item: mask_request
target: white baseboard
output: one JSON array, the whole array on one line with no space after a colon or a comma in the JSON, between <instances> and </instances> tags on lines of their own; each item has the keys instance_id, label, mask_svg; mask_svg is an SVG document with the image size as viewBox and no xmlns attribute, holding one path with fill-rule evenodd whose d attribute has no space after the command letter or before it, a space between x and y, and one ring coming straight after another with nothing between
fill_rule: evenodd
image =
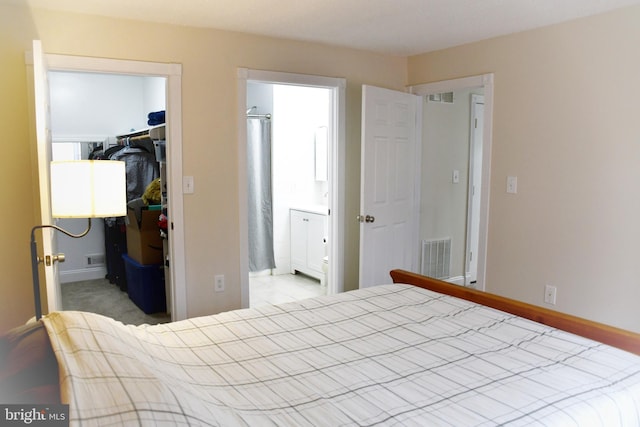
<instances>
[{"instance_id":1,"label":"white baseboard","mask_svg":"<svg viewBox=\"0 0 640 427\"><path fill-rule=\"evenodd\" d=\"M66 283L82 281L89 280L101 279L105 278L106 274L106 267L90 267L76 270L64 271L59 271L59 278L61 283Z\"/></svg>"},{"instance_id":2,"label":"white baseboard","mask_svg":"<svg viewBox=\"0 0 640 427\"><path fill-rule=\"evenodd\" d=\"M291 274L289 266L286 266L286 268L278 267L272 270L272 275L280 275Z\"/></svg>"},{"instance_id":3,"label":"white baseboard","mask_svg":"<svg viewBox=\"0 0 640 427\"><path fill-rule=\"evenodd\" d=\"M271 276L282 275L291 274L291 272L288 268L286 269L276 267L275 269L271 269L263 270L256 272L249 272L249 277L251 278L256 277L267 276Z\"/></svg>"},{"instance_id":4,"label":"white baseboard","mask_svg":"<svg viewBox=\"0 0 640 427\"><path fill-rule=\"evenodd\" d=\"M444 280L445 281L449 283L455 284L460 286L464 285L464 277L462 276L458 276L454 277L451 277Z\"/></svg>"},{"instance_id":5,"label":"white baseboard","mask_svg":"<svg viewBox=\"0 0 640 427\"><path fill-rule=\"evenodd\" d=\"M465 286L465 277L463 276L458 276L454 277L451 277L445 280L447 282L461 286ZM469 282L471 277L469 275L467 278L467 283ZM474 287L476 286L471 286Z\"/></svg>"}]
</instances>

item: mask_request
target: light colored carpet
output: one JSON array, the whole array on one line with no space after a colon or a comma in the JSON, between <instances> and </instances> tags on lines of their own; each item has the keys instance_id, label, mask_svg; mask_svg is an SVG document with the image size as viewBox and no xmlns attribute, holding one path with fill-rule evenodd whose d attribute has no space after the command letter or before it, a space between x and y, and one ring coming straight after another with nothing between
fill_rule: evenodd
<instances>
[{"instance_id":1,"label":"light colored carpet","mask_svg":"<svg viewBox=\"0 0 640 427\"><path fill-rule=\"evenodd\" d=\"M61 284L63 310L76 310L97 313L113 318L127 324L135 325L165 323L171 321L170 315L163 313L158 313L147 315L130 300L127 293L120 290L118 286L105 279L93 280Z\"/></svg>"}]
</instances>

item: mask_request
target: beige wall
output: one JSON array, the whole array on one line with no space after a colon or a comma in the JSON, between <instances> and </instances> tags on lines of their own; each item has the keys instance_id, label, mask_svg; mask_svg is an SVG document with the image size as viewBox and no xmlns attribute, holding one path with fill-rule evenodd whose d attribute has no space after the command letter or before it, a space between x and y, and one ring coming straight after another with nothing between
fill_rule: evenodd
<instances>
[{"instance_id":1,"label":"beige wall","mask_svg":"<svg viewBox=\"0 0 640 427\"><path fill-rule=\"evenodd\" d=\"M24 52L30 49L30 39L41 38L46 53L183 63L183 106L184 174L196 177L198 193L185 198L188 315L195 316L239 307L239 274L236 106L236 68L243 67L347 78L347 219L357 215L360 171L360 88L363 83L392 88L490 72L495 73L495 111L487 282L488 290L541 305L544 283L558 286L558 309L630 329L640 330L640 311L635 308L640 298L638 254L640 198L640 142L637 132L640 64L637 43L640 38L640 8L636 7L578 21L409 58L386 56L307 43L285 41L234 33L40 11L34 14L22 8L0 5L0 35L2 155L0 159L0 190L3 200L1 230L0 331L24 322L32 313L28 236L38 207L28 111ZM357 229L349 220L344 239L347 245L345 282L357 283ZM225 272L228 286L223 298L213 300L212 276ZM518 195L505 195L505 176L518 175Z\"/></svg>"},{"instance_id":2,"label":"beige wall","mask_svg":"<svg viewBox=\"0 0 640 427\"><path fill-rule=\"evenodd\" d=\"M638 126L640 115L640 56L637 49L640 36L640 6L568 23L409 58L409 85L495 72L495 94L487 278L487 290L542 306L544 284L557 285L557 309L640 332L640 264L638 260L640 235L640 135ZM505 194L507 175L518 176L518 195Z\"/></svg>"},{"instance_id":3,"label":"beige wall","mask_svg":"<svg viewBox=\"0 0 640 427\"><path fill-rule=\"evenodd\" d=\"M0 95L0 152L0 196L2 200L0 214L0 271L0 332L11 326L27 320L33 313L33 299L29 249L29 236L31 228L35 222L35 205L37 184L31 171L31 148L28 142L30 135L27 98L27 89L24 56L25 47L34 29L28 18L14 12L5 13L6 8L0 7Z\"/></svg>"},{"instance_id":4,"label":"beige wall","mask_svg":"<svg viewBox=\"0 0 640 427\"><path fill-rule=\"evenodd\" d=\"M24 52L30 50L31 39L41 39L46 53L181 63L183 67L183 173L195 177L197 192L184 198L186 230L187 288L188 316L196 316L240 307L239 270L239 249L236 92L238 67L340 77L347 78L347 197L346 216L351 219L357 215L359 196L360 124L361 85L366 83L401 90L406 80L406 59L314 44L279 40L235 33L32 10L0 5L0 57L2 61L0 112L3 154L0 158L0 190L4 201L2 212L2 281L0 285L0 331L22 323L32 314L32 300L28 242L30 228L36 221L37 202L32 193L37 186L31 171L31 150ZM345 237L348 247L346 283L357 283L357 227L350 221ZM226 274L227 291L222 295L213 293L213 275Z\"/></svg>"}]
</instances>

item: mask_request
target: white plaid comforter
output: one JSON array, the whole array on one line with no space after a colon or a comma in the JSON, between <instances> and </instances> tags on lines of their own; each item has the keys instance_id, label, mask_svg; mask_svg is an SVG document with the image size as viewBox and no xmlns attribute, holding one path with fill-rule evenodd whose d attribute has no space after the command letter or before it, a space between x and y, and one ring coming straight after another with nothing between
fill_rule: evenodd
<instances>
[{"instance_id":1,"label":"white plaid comforter","mask_svg":"<svg viewBox=\"0 0 640 427\"><path fill-rule=\"evenodd\" d=\"M533 425L547 426L640 425L640 357L629 353L462 300L406 285L387 285L275 306L235 311L157 326L127 326L99 315L77 312L57 312L44 318L60 367L63 400L70 404L71 425L133 425L306 426L399 425L417 426L448 425L456 426Z\"/></svg>"}]
</instances>

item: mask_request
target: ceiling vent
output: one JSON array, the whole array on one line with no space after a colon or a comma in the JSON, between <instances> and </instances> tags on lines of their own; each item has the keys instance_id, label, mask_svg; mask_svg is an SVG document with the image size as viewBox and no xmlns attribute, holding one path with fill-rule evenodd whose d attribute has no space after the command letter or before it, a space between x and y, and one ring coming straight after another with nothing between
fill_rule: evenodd
<instances>
[{"instance_id":1,"label":"ceiling vent","mask_svg":"<svg viewBox=\"0 0 640 427\"><path fill-rule=\"evenodd\" d=\"M454 93L452 92L445 92L443 93L439 93L431 94L427 95L427 98L428 102L447 103L452 104L454 101Z\"/></svg>"}]
</instances>

